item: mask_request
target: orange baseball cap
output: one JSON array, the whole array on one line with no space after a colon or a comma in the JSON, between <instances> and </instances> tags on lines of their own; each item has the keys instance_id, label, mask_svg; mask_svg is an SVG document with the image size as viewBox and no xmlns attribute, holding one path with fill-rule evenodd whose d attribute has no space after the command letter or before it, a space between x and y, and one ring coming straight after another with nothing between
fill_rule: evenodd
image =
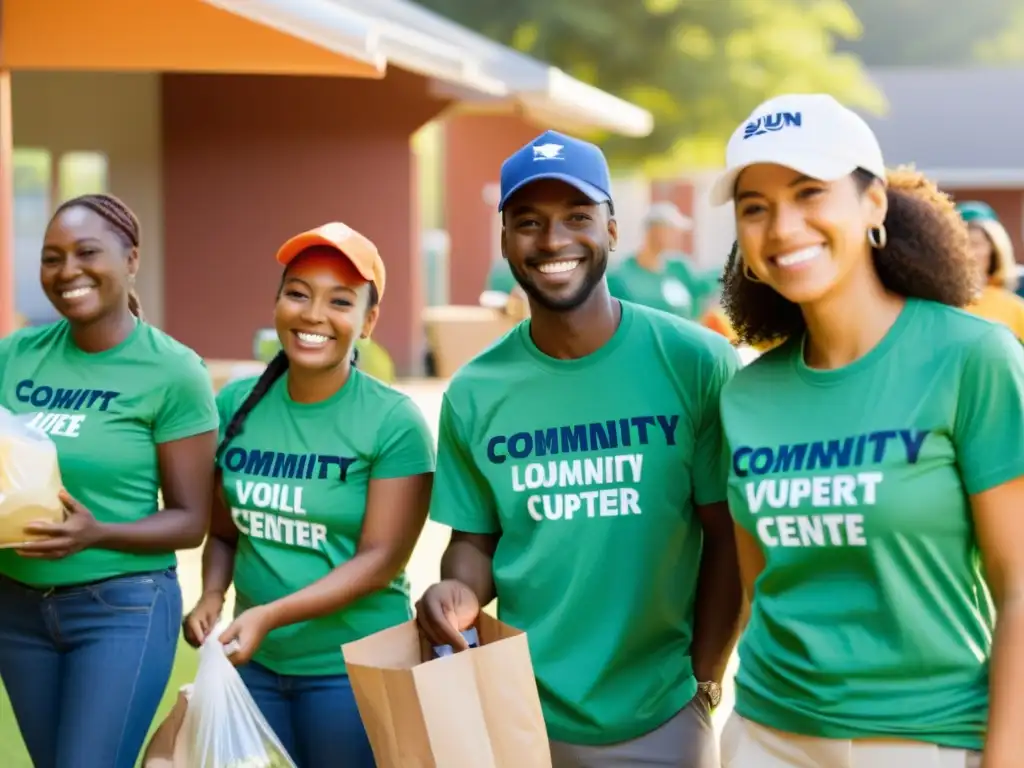
<instances>
[{"instance_id":1,"label":"orange baseball cap","mask_svg":"<svg viewBox=\"0 0 1024 768\"><path fill-rule=\"evenodd\" d=\"M376 286L378 300L382 300L384 294L386 274L384 264L374 243L366 237L343 223L337 222L330 222L314 229L295 235L283 244L277 252L276 259L280 264L287 266L301 253L310 247L323 246L337 250L343 256L348 259L362 277Z\"/></svg>"}]
</instances>

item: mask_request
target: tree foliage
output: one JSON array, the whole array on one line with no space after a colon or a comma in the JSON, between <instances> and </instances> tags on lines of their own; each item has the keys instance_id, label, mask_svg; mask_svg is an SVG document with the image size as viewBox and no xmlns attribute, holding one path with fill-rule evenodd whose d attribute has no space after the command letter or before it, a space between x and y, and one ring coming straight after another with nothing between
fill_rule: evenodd
<instances>
[{"instance_id":1,"label":"tree foliage","mask_svg":"<svg viewBox=\"0 0 1024 768\"><path fill-rule=\"evenodd\" d=\"M782 92L829 92L850 105L879 111L885 102L854 55L835 51L835 39L856 39L862 27L845 0L513 0L418 0L422 4L485 35L559 67L574 76L646 108L655 115L655 132L641 140L610 136L601 139L613 163L621 165L646 165L648 169L720 165L724 145L735 126L762 100Z\"/></svg>"}]
</instances>

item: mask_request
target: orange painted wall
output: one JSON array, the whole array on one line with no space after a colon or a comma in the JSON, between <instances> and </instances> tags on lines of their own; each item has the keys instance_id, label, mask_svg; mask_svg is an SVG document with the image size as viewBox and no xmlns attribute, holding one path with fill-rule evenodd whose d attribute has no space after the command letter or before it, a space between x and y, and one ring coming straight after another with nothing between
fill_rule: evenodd
<instances>
[{"instance_id":1,"label":"orange painted wall","mask_svg":"<svg viewBox=\"0 0 1024 768\"><path fill-rule=\"evenodd\" d=\"M380 78L382 74L375 67L330 51L197 0L4 0L0 68L31 69L251 73L325 75Z\"/></svg>"}]
</instances>

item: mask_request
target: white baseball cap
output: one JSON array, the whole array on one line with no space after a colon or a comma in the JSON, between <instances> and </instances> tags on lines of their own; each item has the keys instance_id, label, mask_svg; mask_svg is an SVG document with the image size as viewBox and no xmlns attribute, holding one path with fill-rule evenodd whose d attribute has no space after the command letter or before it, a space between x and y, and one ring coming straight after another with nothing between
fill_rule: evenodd
<instances>
[{"instance_id":1,"label":"white baseball cap","mask_svg":"<svg viewBox=\"0 0 1024 768\"><path fill-rule=\"evenodd\" d=\"M777 164L822 181L836 181L861 167L885 182L886 170L878 140L866 122L857 114L827 94L788 94L771 99L759 105L732 135L726 150L726 169L717 179L711 190L712 205L724 205L732 200L737 178L747 166L764 163Z\"/></svg>"}]
</instances>

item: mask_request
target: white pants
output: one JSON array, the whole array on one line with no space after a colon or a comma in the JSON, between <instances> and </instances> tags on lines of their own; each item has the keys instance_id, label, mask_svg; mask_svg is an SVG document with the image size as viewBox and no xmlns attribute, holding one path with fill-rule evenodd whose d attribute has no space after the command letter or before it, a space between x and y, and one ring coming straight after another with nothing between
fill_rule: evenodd
<instances>
[{"instance_id":1,"label":"white pants","mask_svg":"<svg viewBox=\"0 0 1024 768\"><path fill-rule=\"evenodd\" d=\"M756 724L733 713L722 731L720 748L722 768L980 768L981 754L970 750L943 748L933 744L893 739L863 740L842 740L815 738L778 731Z\"/></svg>"}]
</instances>

